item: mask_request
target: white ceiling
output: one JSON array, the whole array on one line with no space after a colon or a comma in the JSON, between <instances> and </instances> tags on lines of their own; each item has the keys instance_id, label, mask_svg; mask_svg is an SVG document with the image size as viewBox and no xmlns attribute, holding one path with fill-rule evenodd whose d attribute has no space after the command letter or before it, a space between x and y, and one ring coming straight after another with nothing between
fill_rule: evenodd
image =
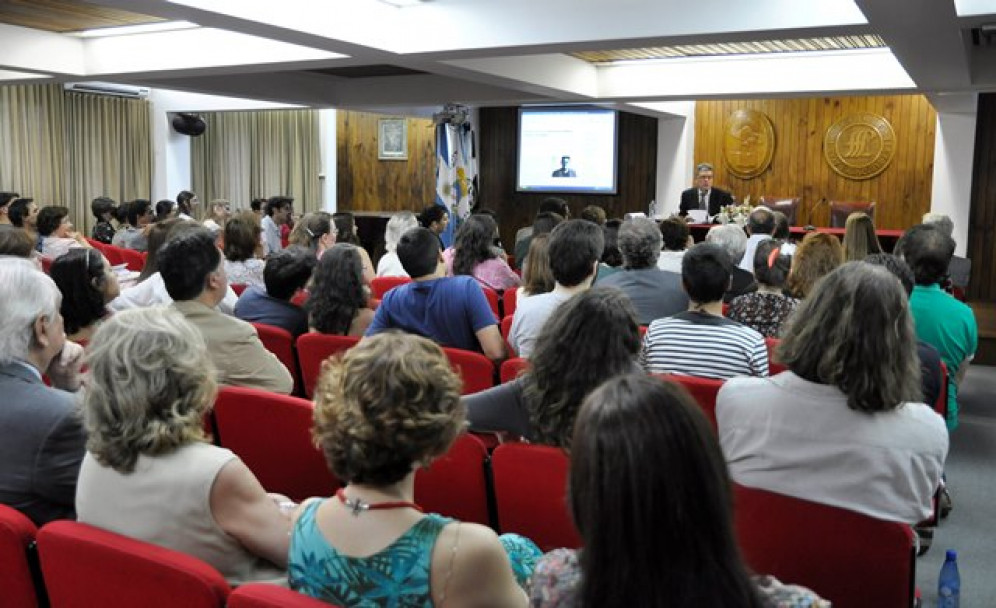
<instances>
[{"instance_id":1,"label":"white ceiling","mask_svg":"<svg viewBox=\"0 0 996 608\"><path fill-rule=\"evenodd\" d=\"M198 24L200 28L124 36L87 38L0 24L0 82L100 80L313 106L427 114L450 102L477 106L531 103L605 103L646 113L656 102L708 98L921 92L935 99L996 88L996 47L973 42L972 29L996 21L996 2L984 0L605 0L434 0L402 9L373 0L96 0L88 3ZM679 58L598 67L570 56L566 52L714 42L805 38L876 33L886 41L887 49L753 56Z\"/></svg>"}]
</instances>

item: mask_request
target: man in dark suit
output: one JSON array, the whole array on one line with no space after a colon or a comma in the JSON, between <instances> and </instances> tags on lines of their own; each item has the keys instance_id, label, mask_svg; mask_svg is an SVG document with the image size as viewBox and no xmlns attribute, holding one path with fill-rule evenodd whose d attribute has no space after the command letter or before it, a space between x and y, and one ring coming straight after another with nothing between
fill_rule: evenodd
<instances>
[{"instance_id":1,"label":"man in dark suit","mask_svg":"<svg viewBox=\"0 0 996 608\"><path fill-rule=\"evenodd\" d=\"M575 170L569 167L570 160L570 156L563 156L561 159L561 164L560 168L553 171L552 173L552 177L576 177L576 173Z\"/></svg>"},{"instance_id":2,"label":"man in dark suit","mask_svg":"<svg viewBox=\"0 0 996 608\"><path fill-rule=\"evenodd\" d=\"M709 217L717 215L723 207L734 204L731 193L713 187L714 170L712 165L708 163L699 163L696 168L695 186L682 192L679 212L679 216L686 216L688 211L697 209L708 210Z\"/></svg>"},{"instance_id":3,"label":"man in dark suit","mask_svg":"<svg viewBox=\"0 0 996 608\"><path fill-rule=\"evenodd\" d=\"M80 386L79 371L84 349L65 339L63 320L59 312L61 296L55 284L27 260L9 258L0 261L0 426L4 438L0 443L0 502L20 510L38 526L55 519L74 517L74 500L79 467L85 452L85 438L75 392ZM47 375L54 388L47 387L41 378L43 373Z\"/></svg>"}]
</instances>

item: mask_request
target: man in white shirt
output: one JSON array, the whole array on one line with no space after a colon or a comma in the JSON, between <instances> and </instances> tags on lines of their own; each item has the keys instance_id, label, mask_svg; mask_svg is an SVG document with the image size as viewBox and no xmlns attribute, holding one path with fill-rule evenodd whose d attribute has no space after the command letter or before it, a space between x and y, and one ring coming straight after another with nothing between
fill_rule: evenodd
<instances>
[{"instance_id":1,"label":"man in white shirt","mask_svg":"<svg viewBox=\"0 0 996 608\"><path fill-rule=\"evenodd\" d=\"M273 196L267 201L266 214L261 221L261 225L263 233L264 253L266 255L283 249L280 236L280 226L288 222L293 212L293 199L285 196Z\"/></svg>"},{"instance_id":2,"label":"man in white shirt","mask_svg":"<svg viewBox=\"0 0 996 608\"><path fill-rule=\"evenodd\" d=\"M749 236L745 252L739 263L740 268L752 273L754 268L754 258L758 243L762 241L771 239L776 226L776 217L767 207L759 206L752 211L748 219L747 229Z\"/></svg>"},{"instance_id":3,"label":"man in white shirt","mask_svg":"<svg viewBox=\"0 0 996 608\"><path fill-rule=\"evenodd\" d=\"M528 358L532 352L537 338L550 315L564 302L574 295L589 288L595 277L604 244L604 233L600 226L586 220L576 219L561 223L551 232L548 247L551 272L555 280L555 287L551 292L522 298L518 302L508 340L520 357Z\"/></svg>"},{"instance_id":4,"label":"man in white shirt","mask_svg":"<svg viewBox=\"0 0 996 608\"><path fill-rule=\"evenodd\" d=\"M682 267L682 260L687 248L693 244L687 222L677 215L663 220L660 225L663 241L663 248L657 262L658 269L665 271L680 274Z\"/></svg>"}]
</instances>

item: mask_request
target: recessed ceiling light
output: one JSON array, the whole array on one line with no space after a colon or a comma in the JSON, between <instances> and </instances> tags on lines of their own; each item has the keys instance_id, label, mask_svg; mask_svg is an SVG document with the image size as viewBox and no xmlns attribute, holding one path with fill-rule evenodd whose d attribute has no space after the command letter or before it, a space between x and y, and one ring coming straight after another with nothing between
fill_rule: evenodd
<instances>
[{"instance_id":1,"label":"recessed ceiling light","mask_svg":"<svg viewBox=\"0 0 996 608\"><path fill-rule=\"evenodd\" d=\"M74 32L70 34L81 38L98 38L141 34L182 30L197 28L201 26L194 23L186 21L166 21L144 24L98 28Z\"/></svg>"}]
</instances>

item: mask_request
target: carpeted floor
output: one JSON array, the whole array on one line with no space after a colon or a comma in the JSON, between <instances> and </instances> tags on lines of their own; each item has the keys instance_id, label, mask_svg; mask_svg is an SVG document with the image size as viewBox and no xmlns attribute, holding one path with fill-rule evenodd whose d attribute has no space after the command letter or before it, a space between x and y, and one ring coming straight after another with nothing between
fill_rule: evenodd
<instances>
[{"instance_id":1,"label":"carpeted floor","mask_svg":"<svg viewBox=\"0 0 996 608\"><path fill-rule=\"evenodd\" d=\"M996 367L972 365L958 396L962 410L959 428L952 434L950 450L945 469L955 509L936 529L932 549L917 561L917 582L922 594L924 608L936 607L937 579L947 549L957 549L962 589L961 608L996 608Z\"/></svg>"}]
</instances>

